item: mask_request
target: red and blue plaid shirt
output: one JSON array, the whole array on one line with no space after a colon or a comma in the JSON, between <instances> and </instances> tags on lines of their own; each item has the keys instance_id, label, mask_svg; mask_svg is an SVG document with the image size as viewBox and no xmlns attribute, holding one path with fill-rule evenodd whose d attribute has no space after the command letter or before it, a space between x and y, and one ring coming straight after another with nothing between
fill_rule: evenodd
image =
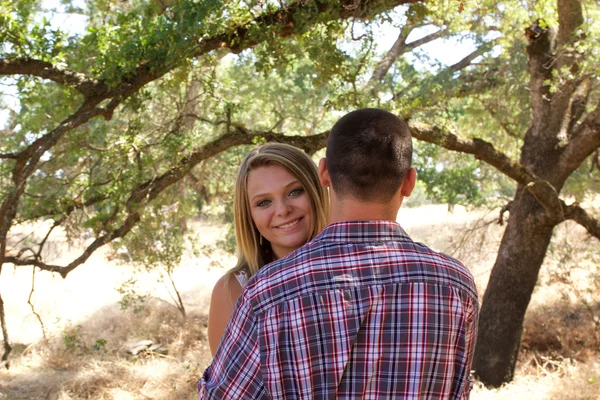
<instances>
[{"instance_id":1,"label":"red and blue plaid shirt","mask_svg":"<svg viewBox=\"0 0 600 400\"><path fill-rule=\"evenodd\" d=\"M385 221L333 223L306 245L286 257L264 267L250 280L238 302L214 359L198 383L201 399L468 399L471 386L469 376L477 330L478 312L477 294L472 275L459 261L412 241L397 223Z\"/></svg>"}]
</instances>

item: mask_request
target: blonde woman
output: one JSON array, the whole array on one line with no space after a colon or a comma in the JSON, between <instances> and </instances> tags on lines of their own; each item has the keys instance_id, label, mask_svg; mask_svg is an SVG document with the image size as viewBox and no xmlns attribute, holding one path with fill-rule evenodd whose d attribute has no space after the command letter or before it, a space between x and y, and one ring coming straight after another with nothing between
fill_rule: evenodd
<instances>
[{"instance_id":1,"label":"blonde woman","mask_svg":"<svg viewBox=\"0 0 600 400\"><path fill-rule=\"evenodd\" d=\"M317 167L308 155L301 150L289 145L277 143L268 143L252 150L245 157L238 171L234 197L234 220L238 254L238 264L225 274L216 284L212 293L209 313L208 334L211 353L215 354L239 296L248 280L263 266L271 262L284 257L300 247L317 235L327 225L328 200L326 191L320 184Z\"/></svg>"}]
</instances>

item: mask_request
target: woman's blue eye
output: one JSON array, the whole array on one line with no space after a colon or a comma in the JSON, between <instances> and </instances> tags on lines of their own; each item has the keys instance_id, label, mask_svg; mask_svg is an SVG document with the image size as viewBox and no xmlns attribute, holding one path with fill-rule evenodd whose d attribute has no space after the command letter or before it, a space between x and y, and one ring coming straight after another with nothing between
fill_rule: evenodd
<instances>
[{"instance_id":1,"label":"woman's blue eye","mask_svg":"<svg viewBox=\"0 0 600 400\"><path fill-rule=\"evenodd\" d=\"M257 203L258 208L259 207L265 207L269 205L270 204L270 200L263 200Z\"/></svg>"},{"instance_id":2,"label":"woman's blue eye","mask_svg":"<svg viewBox=\"0 0 600 400\"><path fill-rule=\"evenodd\" d=\"M291 191L289 195L293 197L295 197L300 195L305 192L303 188L296 188Z\"/></svg>"}]
</instances>

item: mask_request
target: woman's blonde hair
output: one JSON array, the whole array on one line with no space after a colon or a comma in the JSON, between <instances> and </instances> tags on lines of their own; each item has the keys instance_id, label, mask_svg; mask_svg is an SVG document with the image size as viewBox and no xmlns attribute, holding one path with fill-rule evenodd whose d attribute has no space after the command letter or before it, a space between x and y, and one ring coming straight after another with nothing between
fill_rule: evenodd
<instances>
[{"instance_id":1,"label":"woman's blonde hair","mask_svg":"<svg viewBox=\"0 0 600 400\"><path fill-rule=\"evenodd\" d=\"M229 272L233 274L244 270L251 277L264 265L275 260L270 243L264 238L260 238L260 234L252 218L247 192L247 184L249 172L256 168L269 165L280 165L286 169L300 181L310 200L311 212L308 241L315 237L327 224L328 210L328 196L325 188L321 186L316 165L306 153L299 149L290 145L279 143L267 143L252 150L244 158L238 170L234 196L234 220L238 257L237 265Z\"/></svg>"}]
</instances>

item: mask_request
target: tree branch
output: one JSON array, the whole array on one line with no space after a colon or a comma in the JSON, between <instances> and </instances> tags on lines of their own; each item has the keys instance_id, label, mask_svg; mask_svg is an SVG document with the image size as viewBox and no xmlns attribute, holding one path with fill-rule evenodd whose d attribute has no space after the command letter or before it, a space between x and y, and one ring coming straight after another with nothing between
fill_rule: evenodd
<instances>
[{"instance_id":1,"label":"tree branch","mask_svg":"<svg viewBox=\"0 0 600 400\"><path fill-rule=\"evenodd\" d=\"M368 85L372 85L383 80L389 69L397 59L400 56L412 50L437 39L447 34L450 30L446 27L407 44L406 40L414 28L412 25L407 24L402 28L396 41L386 55L384 56L375 69Z\"/></svg>"},{"instance_id":2,"label":"tree branch","mask_svg":"<svg viewBox=\"0 0 600 400\"><path fill-rule=\"evenodd\" d=\"M41 270L59 273L63 278L89 258L95 250L115 239L124 236L131 231L140 218L141 211L164 190L181 179L187 174L198 164L204 160L214 156L234 146L252 144L259 140L279 142L293 145L309 152L325 147L329 131L311 136L290 136L280 133L253 131L238 125L234 125L230 134L224 135L212 142L202 146L182 160L168 171L157 178L150 179L133 190L127 202L127 215L119 227L97 238L75 259L66 266L51 265L42 262L36 257L24 259L12 256L6 257L1 261L11 263L18 266L35 266Z\"/></svg>"},{"instance_id":3,"label":"tree branch","mask_svg":"<svg viewBox=\"0 0 600 400\"><path fill-rule=\"evenodd\" d=\"M34 258L22 259L18 257L14 256L6 256L3 261L5 263L10 263L16 266L33 266L38 268L41 270L52 272L56 272L60 273L60 270L64 268L64 267L56 265L48 264Z\"/></svg>"},{"instance_id":4,"label":"tree branch","mask_svg":"<svg viewBox=\"0 0 600 400\"><path fill-rule=\"evenodd\" d=\"M36 258L22 259L12 256L6 257L1 261L11 263L17 266L33 266L37 267L41 270L59 273L64 279L72 271L87 260L97 249L115 239L126 235L135 225L140 220L140 215L136 211L128 214L123 223L118 228L107 233L95 239L82 253L82 254L66 266L62 266L47 264L41 261Z\"/></svg>"},{"instance_id":5,"label":"tree branch","mask_svg":"<svg viewBox=\"0 0 600 400\"><path fill-rule=\"evenodd\" d=\"M575 87L569 91L571 94L566 102L566 108L558 136L559 141L558 146L561 147L565 147L573 136L574 128L579 121L585 111L588 101L592 85L590 77L588 76L578 81L573 81L570 86Z\"/></svg>"},{"instance_id":6,"label":"tree branch","mask_svg":"<svg viewBox=\"0 0 600 400\"><path fill-rule=\"evenodd\" d=\"M279 133L253 131L239 125L232 125L230 134L224 135L212 142L201 147L183 159L175 166L161 176L144 183L134 190L127 202L127 209L131 210L143 203L153 200L160 192L186 175L191 169L202 161L235 146L252 144L259 140L286 143L302 149L308 153L313 152L321 148L325 147L329 131L311 136L289 136Z\"/></svg>"},{"instance_id":7,"label":"tree branch","mask_svg":"<svg viewBox=\"0 0 600 400\"><path fill-rule=\"evenodd\" d=\"M537 200L544 208L549 217L559 220L564 220L564 215L556 189L547 181L539 178L520 164L499 151L490 143L477 138L471 139L461 138L449 132L444 131L439 128L418 123L410 122L409 127L414 138L438 145L446 149L474 155L476 159L482 160L525 187Z\"/></svg>"},{"instance_id":8,"label":"tree branch","mask_svg":"<svg viewBox=\"0 0 600 400\"><path fill-rule=\"evenodd\" d=\"M454 72L456 72L463 69L471 64L473 60L491 50L496 44L498 40L494 40L485 43L479 47L474 51L462 59L458 62L448 67L447 70Z\"/></svg>"},{"instance_id":9,"label":"tree branch","mask_svg":"<svg viewBox=\"0 0 600 400\"><path fill-rule=\"evenodd\" d=\"M416 139L431 143L450 150L473 155L478 159L485 162L522 185L526 185L537 180L535 176L524 167L501 152L494 148L492 144L483 140L475 138L473 139L461 138L451 133L436 127L410 121L409 124L412 136Z\"/></svg>"},{"instance_id":10,"label":"tree branch","mask_svg":"<svg viewBox=\"0 0 600 400\"><path fill-rule=\"evenodd\" d=\"M463 98L472 95L478 94L494 88L503 82L501 78L503 72L496 68L495 68L478 71L474 71L462 72L461 75L453 80L454 84L450 96L458 98Z\"/></svg>"},{"instance_id":11,"label":"tree branch","mask_svg":"<svg viewBox=\"0 0 600 400\"><path fill-rule=\"evenodd\" d=\"M539 24L538 20L525 30L525 34L529 41L527 48L529 63L530 80L529 84L532 114L532 118L531 129L525 139L527 142L530 136L532 141L539 137L543 137L549 134L555 134L558 132L549 132L546 128L549 113L551 93L548 83L552 77L552 70L550 67L553 61L552 54L552 32L546 28L542 29Z\"/></svg>"},{"instance_id":12,"label":"tree branch","mask_svg":"<svg viewBox=\"0 0 600 400\"><path fill-rule=\"evenodd\" d=\"M582 162L597 150L600 146L600 102L593 111L589 113L579 125L574 128L571 139L560 156L558 164L559 170L569 174L580 166Z\"/></svg>"},{"instance_id":13,"label":"tree branch","mask_svg":"<svg viewBox=\"0 0 600 400\"><path fill-rule=\"evenodd\" d=\"M16 153L0 153L0 159L13 159L17 160L18 158L18 154Z\"/></svg>"},{"instance_id":14,"label":"tree branch","mask_svg":"<svg viewBox=\"0 0 600 400\"><path fill-rule=\"evenodd\" d=\"M382 59L376 67L368 84L371 85L382 80L387 73L389 69L393 64L398 57L406 52L406 39L408 35L413 29L407 24L401 29L398 37L392 47L388 52Z\"/></svg>"},{"instance_id":15,"label":"tree branch","mask_svg":"<svg viewBox=\"0 0 600 400\"><path fill-rule=\"evenodd\" d=\"M13 220L17 213L17 206L26 186L26 182L29 177L38 168L38 163L45 151L55 145L62 136L67 132L83 124L93 117L100 115L110 119L114 110L120 101L114 99L104 108L99 108L85 109L83 105L77 112L63 122L55 129L37 140L26 149L18 155L17 161L13 170L13 180L14 186L9 192L0 206L0 265L1 267L2 258L6 253L6 237Z\"/></svg>"},{"instance_id":16,"label":"tree branch","mask_svg":"<svg viewBox=\"0 0 600 400\"><path fill-rule=\"evenodd\" d=\"M579 224L587 230L589 234L593 236L598 239L600 239L600 221L596 219L591 216L582 208L576 204L568 206L563 202L561 200L564 211L565 219L573 220Z\"/></svg>"},{"instance_id":17,"label":"tree branch","mask_svg":"<svg viewBox=\"0 0 600 400\"><path fill-rule=\"evenodd\" d=\"M70 215L73 211L80 210L98 203L109 199L109 194L104 193L91 197L83 202L72 199L70 203L66 207L62 209L56 209L50 208L38 209L36 214L25 220L35 220L41 218L62 215L61 219L59 220L62 224L62 219L63 219Z\"/></svg>"},{"instance_id":18,"label":"tree branch","mask_svg":"<svg viewBox=\"0 0 600 400\"><path fill-rule=\"evenodd\" d=\"M595 182L600 182L600 178L597 178L593 176L593 172L595 168L596 169L600 171L600 149L597 149L593 154L593 155L590 161L590 169L588 173L589 178L593 180Z\"/></svg>"},{"instance_id":19,"label":"tree branch","mask_svg":"<svg viewBox=\"0 0 600 400\"><path fill-rule=\"evenodd\" d=\"M257 38L253 34L268 28L278 28L278 37L282 38L291 36L299 32L303 32L306 26L312 23L322 23L336 19L365 18L402 4L417 3L423 0L378 0L374 1L356 0L341 0L337 11L333 12L331 8L331 2L324 0L314 0L312 1L298 1L288 4L281 8L257 17L253 22L238 26L227 32L214 37L198 40L196 49L191 56L198 57L218 49L228 48L232 53L237 54L258 44ZM165 64L151 68L147 65L141 65L137 70L134 76L117 87L116 91L124 96L129 96L143 85L160 77L172 69L173 65Z\"/></svg>"},{"instance_id":20,"label":"tree branch","mask_svg":"<svg viewBox=\"0 0 600 400\"><path fill-rule=\"evenodd\" d=\"M559 23L559 28L557 38L559 47L565 46L571 42L573 38L572 36L578 27L582 25L584 21L581 0L557 0L557 7Z\"/></svg>"},{"instance_id":21,"label":"tree branch","mask_svg":"<svg viewBox=\"0 0 600 400\"><path fill-rule=\"evenodd\" d=\"M89 79L83 74L71 71L59 65L54 65L48 62L29 58L19 58L17 59L0 59L0 76L13 75L31 75L50 80L63 85L72 87L81 93L86 97L97 94L100 92L107 93L108 87L103 83Z\"/></svg>"},{"instance_id":22,"label":"tree branch","mask_svg":"<svg viewBox=\"0 0 600 400\"><path fill-rule=\"evenodd\" d=\"M536 142L531 146L545 147L550 155L550 149L555 148L560 151L569 141L570 130L583 112L589 89L589 81L587 77L577 77L581 55L577 52L567 49L569 45L577 39L575 32L584 23L581 0L558 0L557 10L559 15L558 34L554 34L553 30L545 26L543 21L538 20L525 30L529 43L527 47L529 62L531 103L532 107L532 121L529 133L525 140L526 148L529 142ZM568 70L575 78L563 76L563 70ZM550 90L553 85L555 90Z\"/></svg>"},{"instance_id":23,"label":"tree branch","mask_svg":"<svg viewBox=\"0 0 600 400\"><path fill-rule=\"evenodd\" d=\"M435 82L439 80L450 79L452 74L469 66L473 60L491 50L495 45L496 40L485 43L484 44L458 62L441 70L440 72L433 77L429 79L429 82ZM416 86L417 81L413 81L392 97L394 101L401 98L411 89ZM428 83L424 83L422 86L426 87Z\"/></svg>"},{"instance_id":24,"label":"tree branch","mask_svg":"<svg viewBox=\"0 0 600 400\"><path fill-rule=\"evenodd\" d=\"M412 50L421 46L444 36L450 32L449 28L445 27L431 34L425 36L421 38L406 44L407 51Z\"/></svg>"},{"instance_id":25,"label":"tree branch","mask_svg":"<svg viewBox=\"0 0 600 400\"><path fill-rule=\"evenodd\" d=\"M13 109L9 107L4 106L3 109L7 110L9 114L9 116L6 125L4 129L0 130L0 135L4 136L6 137L10 135L18 125L19 123L17 117L18 116L17 112Z\"/></svg>"}]
</instances>

